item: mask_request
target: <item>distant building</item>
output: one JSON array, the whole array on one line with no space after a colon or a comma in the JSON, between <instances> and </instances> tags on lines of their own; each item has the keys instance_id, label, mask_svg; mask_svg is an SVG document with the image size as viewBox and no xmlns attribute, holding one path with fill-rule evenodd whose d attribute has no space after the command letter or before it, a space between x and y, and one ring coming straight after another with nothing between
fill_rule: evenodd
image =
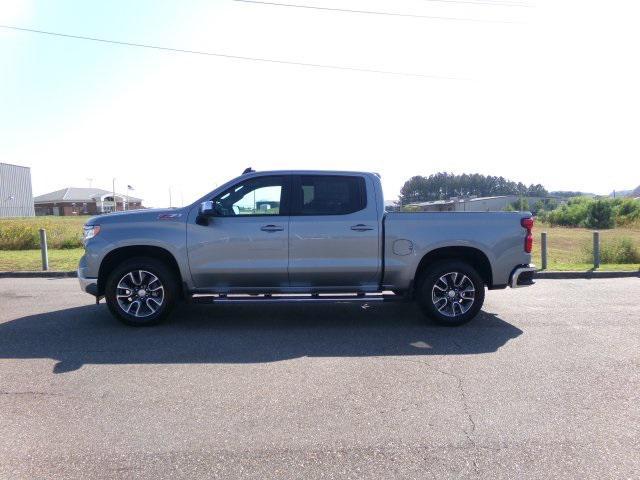
<instances>
[{"instance_id":1,"label":"distant building","mask_svg":"<svg viewBox=\"0 0 640 480\"><path fill-rule=\"evenodd\" d=\"M453 197L447 200L440 200L425 202L412 203L405 206L420 211L466 211L473 212L502 211L506 209L508 205L513 205L521 200L526 201L531 209L538 201L547 199L553 197L539 197L529 196L521 197L517 195L506 195L504 196L476 197Z\"/></svg>"},{"instance_id":2,"label":"distant building","mask_svg":"<svg viewBox=\"0 0 640 480\"><path fill-rule=\"evenodd\" d=\"M19 217L34 216L34 205L33 201L30 168L11 164L0 163L0 217Z\"/></svg>"},{"instance_id":3,"label":"distant building","mask_svg":"<svg viewBox=\"0 0 640 480\"><path fill-rule=\"evenodd\" d=\"M113 192L96 188L79 188L69 187L39 196L34 199L36 215L51 215L62 216L85 215L95 215L117 211L142 208L142 199L117 193L114 201Z\"/></svg>"}]
</instances>

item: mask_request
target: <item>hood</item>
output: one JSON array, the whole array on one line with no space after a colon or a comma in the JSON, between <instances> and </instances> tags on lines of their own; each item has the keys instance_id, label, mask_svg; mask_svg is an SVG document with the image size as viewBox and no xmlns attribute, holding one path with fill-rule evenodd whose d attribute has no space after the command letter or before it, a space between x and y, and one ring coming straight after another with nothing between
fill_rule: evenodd
<instances>
[{"instance_id":1,"label":"hood","mask_svg":"<svg viewBox=\"0 0 640 480\"><path fill-rule=\"evenodd\" d=\"M185 220L188 212L188 207L180 208L161 208L124 211L110 213L92 217L85 223L88 225L93 225L97 224L102 225L116 223L124 223L142 221L150 221L155 219L160 220Z\"/></svg>"}]
</instances>

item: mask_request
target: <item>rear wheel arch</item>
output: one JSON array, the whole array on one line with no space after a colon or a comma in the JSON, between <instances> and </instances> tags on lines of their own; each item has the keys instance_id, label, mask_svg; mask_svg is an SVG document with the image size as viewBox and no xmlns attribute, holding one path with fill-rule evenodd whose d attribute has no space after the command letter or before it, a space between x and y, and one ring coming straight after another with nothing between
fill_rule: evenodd
<instances>
[{"instance_id":1,"label":"rear wheel arch","mask_svg":"<svg viewBox=\"0 0 640 480\"><path fill-rule=\"evenodd\" d=\"M160 261L166 265L173 274L177 285L182 285L182 276L177 261L171 252L161 247L153 246L138 245L136 246L126 246L115 249L108 253L102 261L100 265L98 276L98 295L104 295L105 291L106 282L112 271L125 261L133 258L140 257L151 258ZM180 298L184 297L182 289L175 294Z\"/></svg>"},{"instance_id":2,"label":"rear wheel arch","mask_svg":"<svg viewBox=\"0 0 640 480\"><path fill-rule=\"evenodd\" d=\"M442 259L429 264L421 273L416 282L416 299L423 313L437 323L446 326L459 326L472 320L480 311L483 305L485 296L484 282L479 273L467 262L457 259Z\"/></svg>"},{"instance_id":3,"label":"rear wheel arch","mask_svg":"<svg viewBox=\"0 0 640 480\"><path fill-rule=\"evenodd\" d=\"M423 256L416 270L414 278L414 287L423 274L433 264L446 260L463 262L468 264L479 274L486 286L491 287L493 283L493 275L490 261L484 252L477 248L464 246L453 246L449 247L443 247L432 250Z\"/></svg>"}]
</instances>

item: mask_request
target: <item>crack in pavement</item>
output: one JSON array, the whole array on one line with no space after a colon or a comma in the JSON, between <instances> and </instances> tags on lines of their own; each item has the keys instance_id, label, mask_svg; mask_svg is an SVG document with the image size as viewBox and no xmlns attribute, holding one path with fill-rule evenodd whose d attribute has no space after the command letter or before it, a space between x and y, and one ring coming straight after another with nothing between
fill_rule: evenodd
<instances>
[{"instance_id":1,"label":"crack in pavement","mask_svg":"<svg viewBox=\"0 0 640 480\"><path fill-rule=\"evenodd\" d=\"M476 429L476 424L473 418L468 404L463 382L462 377L454 373L437 368L427 361L415 360L400 358L395 358L395 360L404 362L417 363L428 366L431 369L443 375L454 378L457 382L457 388L459 392L464 413L471 428L463 428L462 430L465 436L472 447L474 452L474 458L472 459L474 470L477 476L480 476L480 471L477 460L478 456L478 445L472 436Z\"/></svg>"}]
</instances>

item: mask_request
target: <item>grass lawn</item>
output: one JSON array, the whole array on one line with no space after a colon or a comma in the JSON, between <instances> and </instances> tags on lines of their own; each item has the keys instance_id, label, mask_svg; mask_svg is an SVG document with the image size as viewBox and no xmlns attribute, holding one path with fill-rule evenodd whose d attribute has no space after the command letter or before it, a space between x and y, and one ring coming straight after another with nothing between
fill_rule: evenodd
<instances>
[{"instance_id":1,"label":"grass lawn","mask_svg":"<svg viewBox=\"0 0 640 480\"><path fill-rule=\"evenodd\" d=\"M548 270L568 270L585 271L593 268L592 260L593 230L581 228L555 227L539 223L534 226L534 237L533 262L539 267L541 266L540 239L540 232L547 232L548 264ZM640 249L640 229L634 228L618 228L609 230L600 230L601 246L618 240L622 238L629 238L638 249ZM600 270L618 270L631 271L640 270L640 263L629 263L627 264L601 264Z\"/></svg>"},{"instance_id":2,"label":"grass lawn","mask_svg":"<svg viewBox=\"0 0 640 480\"><path fill-rule=\"evenodd\" d=\"M0 271L22 271L41 270L41 255L40 250L0 250ZM84 251L81 247L76 249L53 250L49 249L49 269L56 271L72 271L77 269L78 262Z\"/></svg>"},{"instance_id":3,"label":"grass lawn","mask_svg":"<svg viewBox=\"0 0 640 480\"><path fill-rule=\"evenodd\" d=\"M43 227L46 231L49 249L58 249L81 248L82 228L90 216L71 216L67 217L53 216L37 216L22 218L0 218L0 250L27 250L39 248L39 229Z\"/></svg>"}]
</instances>

